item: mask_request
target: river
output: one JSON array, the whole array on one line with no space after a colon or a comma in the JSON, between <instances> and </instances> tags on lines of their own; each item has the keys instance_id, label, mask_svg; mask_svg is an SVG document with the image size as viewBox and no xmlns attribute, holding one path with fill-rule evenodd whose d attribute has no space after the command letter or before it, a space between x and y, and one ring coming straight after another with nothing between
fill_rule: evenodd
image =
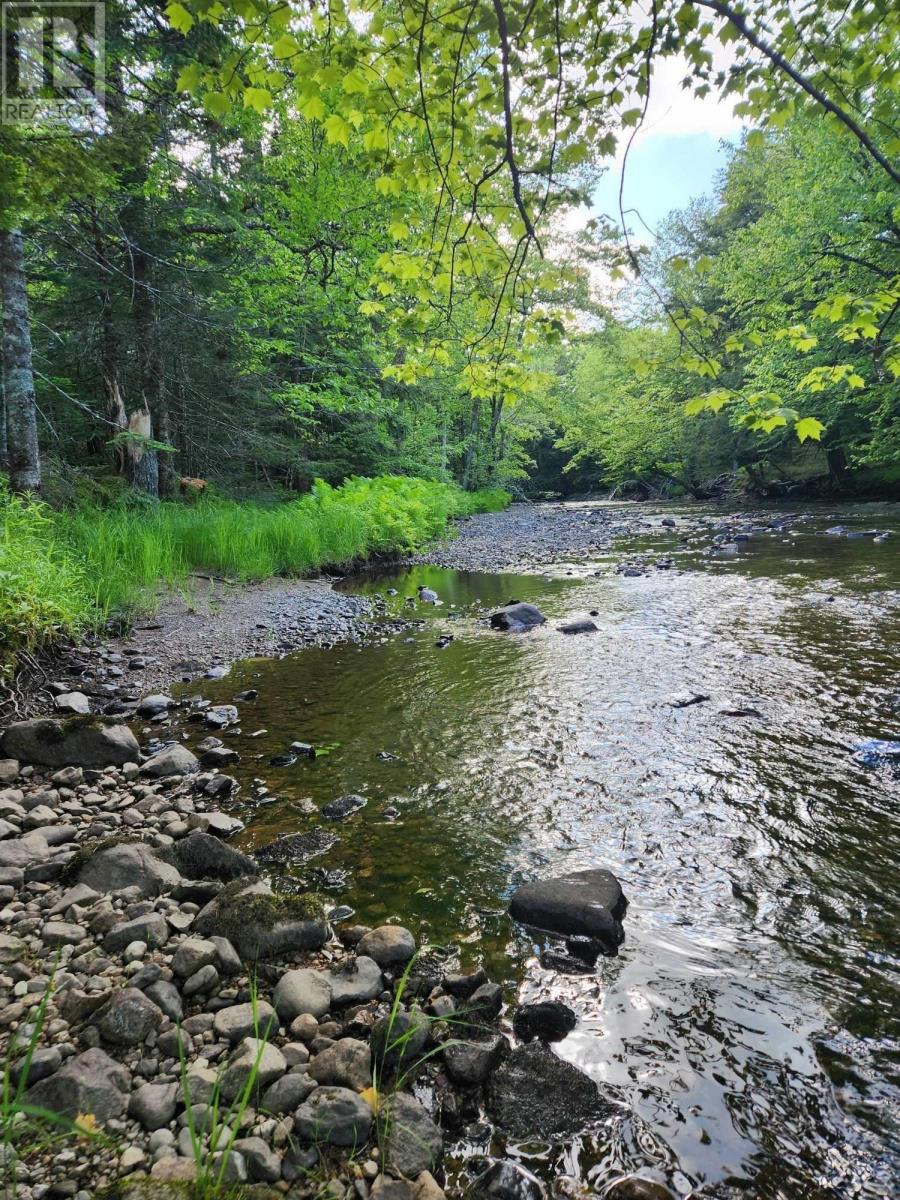
<instances>
[{"instance_id":1,"label":"river","mask_svg":"<svg viewBox=\"0 0 900 1200\"><path fill-rule=\"evenodd\" d=\"M556 1050L590 1074L616 1105L608 1121L569 1146L521 1145L503 1149L542 1176L574 1175L595 1185L631 1169L660 1180L681 1195L780 1197L883 1197L900 1191L900 984L898 939L900 776L885 764L866 765L853 750L858 739L900 737L900 516L896 507L781 511L787 527L753 536L734 557L708 553L718 510L657 508L645 534L604 553L550 565L538 574L487 574L423 566L349 580L343 586L385 599L384 615L420 621L403 632L386 631L368 644L302 651L280 660L246 660L203 688L204 698L226 702L240 688L258 688L259 698L242 709L242 734L225 738L240 751L242 847L256 849L280 835L323 826L316 810L342 793L362 793L368 805L334 830L341 840L295 873L370 924L397 921L508 985L508 997L562 997L577 1010L580 1025ZM597 864L615 872L629 900L622 951L587 975L568 975L540 966L543 943L512 923L505 910L510 890L527 879ZM548 623L523 636L494 632L484 617L512 598L538 604ZM485 1130L474 1129L453 1148L450 1178L464 1183L467 1157L484 1151ZM318 757L277 768L268 761L297 739L321 748ZM556 629L561 618L593 612L598 632L568 637ZM837 519L852 529L893 529L887 541L825 535ZM436 590L440 605L408 604L420 583ZM633 559L651 564L642 576L625 577L615 567ZM682 692L709 697L681 708L672 705Z\"/></svg>"}]
</instances>

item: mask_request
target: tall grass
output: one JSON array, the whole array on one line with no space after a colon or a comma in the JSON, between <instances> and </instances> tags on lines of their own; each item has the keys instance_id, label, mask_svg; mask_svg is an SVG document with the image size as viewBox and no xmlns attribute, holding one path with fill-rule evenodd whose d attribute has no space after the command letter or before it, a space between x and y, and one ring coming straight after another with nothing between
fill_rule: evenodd
<instances>
[{"instance_id":1,"label":"tall grass","mask_svg":"<svg viewBox=\"0 0 900 1200\"><path fill-rule=\"evenodd\" d=\"M123 505L55 513L40 503L20 500L0 490L0 673L9 667L18 651L31 649L62 634L72 634L118 613L128 614L153 605L159 585L180 586L192 572L207 572L247 581L277 575L303 576L327 566L340 567L372 555L409 552L444 532L449 518L504 508L510 497L498 488L469 494L450 484L405 477L382 476L371 479L353 477L336 489L319 480L310 494L296 500L270 506L211 499L190 503Z\"/></svg>"}]
</instances>

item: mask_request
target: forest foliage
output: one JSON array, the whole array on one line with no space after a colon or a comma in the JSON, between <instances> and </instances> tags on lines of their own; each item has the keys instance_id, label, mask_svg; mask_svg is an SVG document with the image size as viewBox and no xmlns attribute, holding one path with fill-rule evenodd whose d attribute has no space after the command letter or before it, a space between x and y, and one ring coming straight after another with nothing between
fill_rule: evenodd
<instances>
[{"instance_id":1,"label":"forest foliage","mask_svg":"<svg viewBox=\"0 0 900 1200\"><path fill-rule=\"evenodd\" d=\"M672 489L702 495L726 480L758 488L814 476L840 487L889 485L897 478L900 291L897 97L899 16L890 4L820 0L801 9L722 0L518 3L496 0L390 0L386 3L111 0L106 5L107 91L103 118L83 129L56 131L0 125L0 238L27 278L35 424L43 462L42 492L55 505L111 502L125 489L172 498L197 478L237 496L302 492L355 475L396 474L459 482L463 487ZM624 210L573 223L598 179L641 129L658 66L677 57L687 90L732 104L747 126L715 195L672 217L651 239ZM35 478L15 464L25 396L6 385L12 485ZM539 483L534 460L551 458L554 476ZM4 337L4 362L23 349Z\"/></svg>"}]
</instances>

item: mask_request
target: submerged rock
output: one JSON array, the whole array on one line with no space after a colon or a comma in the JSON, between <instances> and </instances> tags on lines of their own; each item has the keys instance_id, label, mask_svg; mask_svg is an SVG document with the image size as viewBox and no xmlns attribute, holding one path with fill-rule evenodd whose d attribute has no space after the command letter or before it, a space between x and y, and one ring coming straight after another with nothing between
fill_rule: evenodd
<instances>
[{"instance_id":1,"label":"submerged rock","mask_svg":"<svg viewBox=\"0 0 900 1200\"><path fill-rule=\"evenodd\" d=\"M504 631L516 632L530 629L545 623L546 619L536 606L521 602L512 602L490 616L490 623L493 628Z\"/></svg>"},{"instance_id":2,"label":"submerged rock","mask_svg":"<svg viewBox=\"0 0 900 1200\"><path fill-rule=\"evenodd\" d=\"M255 874L256 864L253 859L225 844L220 838L199 830L195 830L186 837L179 840L166 853L167 860L177 869L181 876L191 879L216 879L228 881Z\"/></svg>"},{"instance_id":3,"label":"submerged rock","mask_svg":"<svg viewBox=\"0 0 900 1200\"><path fill-rule=\"evenodd\" d=\"M129 727L122 725L104 725L94 718L75 717L69 720L36 719L15 723L5 730L2 736L2 753L9 758L36 765L58 767L70 766L93 767L119 766L139 760L140 748Z\"/></svg>"},{"instance_id":4,"label":"submerged rock","mask_svg":"<svg viewBox=\"0 0 900 1200\"><path fill-rule=\"evenodd\" d=\"M305 833L282 836L275 841L255 851L255 857L261 863L303 863L331 849L339 839L336 834L325 830L315 829Z\"/></svg>"},{"instance_id":5,"label":"submerged rock","mask_svg":"<svg viewBox=\"0 0 900 1200\"><path fill-rule=\"evenodd\" d=\"M615 951L625 936L621 923L627 904L618 881L608 870L596 868L576 872L560 877L526 883L514 893L510 902L510 914L518 921L547 931L564 935L585 935L597 939L607 951Z\"/></svg>"},{"instance_id":6,"label":"submerged rock","mask_svg":"<svg viewBox=\"0 0 900 1200\"><path fill-rule=\"evenodd\" d=\"M886 740L873 738L859 741L854 744L854 753L858 760L867 766L875 766L890 762L900 765L900 741Z\"/></svg>"},{"instance_id":7,"label":"submerged rock","mask_svg":"<svg viewBox=\"0 0 900 1200\"><path fill-rule=\"evenodd\" d=\"M322 810L322 816L329 820L342 820L353 813L363 808L368 803L364 797L354 794L347 794L324 806Z\"/></svg>"},{"instance_id":8,"label":"submerged rock","mask_svg":"<svg viewBox=\"0 0 900 1200\"><path fill-rule=\"evenodd\" d=\"M546 1194L543 1185L537 1177L517 1163L496 1160L472 1182L472 1195L476 1197L486 1197L492 1200L543 1200Z\"/></svg>"},{"instance_id":9,"label":"submerged rock","mask_svg":"<svg viewBox=\"0 0 900 1200\"><path fill-rule=\"evenodd\" d=\"M571 621L557 627L559 631L570 635L589 632L594 632L598 631L598 626L591 619L585 618Z\"/></svg>"},{"instance_id":10,"label":"submerged rock","mask_svg":"<svg viewBox=\"0 0 900 1200\"><path fill-rule=\"evenodd\" d=\"M606 1114L608 1107L593 1080L573 1065L561 1059L542 1042L533 1042L515 1050L490 1076L486 1091L487 1110L500 1128L515 1137L531 1138L555 1135L574 1135Z\"/></svg>"}]
</instances>

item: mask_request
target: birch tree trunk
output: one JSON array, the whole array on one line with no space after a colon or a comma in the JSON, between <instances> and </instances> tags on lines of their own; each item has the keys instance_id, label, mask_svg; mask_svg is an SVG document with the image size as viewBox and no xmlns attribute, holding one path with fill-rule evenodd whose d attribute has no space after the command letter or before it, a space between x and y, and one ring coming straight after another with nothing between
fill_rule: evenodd
<instances>
[{"instance_id":1,"label":"birch tree trunk","mask_svg":"<svg viewBox=\"0 0 900 1200\"><path fill-rule=\"evenodd\" d=\"M41 485L41 474L37 430L37 416L32 359L32 348L27 296L23 238L21 231L0 231L0 287L3 309L2 354L7 466L12 490L18 492L38 492Z\"/></svg>"}]
</instances>

